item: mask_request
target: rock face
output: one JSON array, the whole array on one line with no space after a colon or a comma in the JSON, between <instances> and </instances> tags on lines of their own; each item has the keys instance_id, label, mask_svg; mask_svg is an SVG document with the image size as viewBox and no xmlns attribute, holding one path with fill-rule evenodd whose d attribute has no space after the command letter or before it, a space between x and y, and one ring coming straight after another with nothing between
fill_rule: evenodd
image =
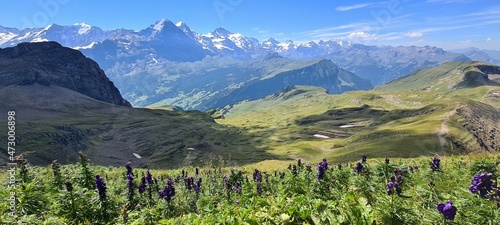
<instances>
[{"instance_id":1,"label":"rock face","mask_svg":"<svg viewBox=\"0 0 500 225\"><path fill-rule=\"evenodd\" d=\"M119 91L108 78L96 62L86 57L79 51L64 47L56 42L40 42L38 43L23 43L11 48L0 49L0 88L5 86L14 85L31 85L36 83L47 86L52 85L63 87L83 94L95 99L112 104L131 107L131 104L122 97Z\"/></svg>"}]
</instances>

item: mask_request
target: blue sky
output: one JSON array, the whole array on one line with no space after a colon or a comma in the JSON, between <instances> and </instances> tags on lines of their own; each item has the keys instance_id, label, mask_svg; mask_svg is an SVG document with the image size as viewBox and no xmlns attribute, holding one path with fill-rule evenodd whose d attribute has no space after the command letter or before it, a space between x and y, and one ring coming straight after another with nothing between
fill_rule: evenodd
<instances>
[{"instance_id":1,"label":"blue sky","mask_svg":"<svg viewBox=\"0 0 500 225\"><path fill-rule=\"evenodd\" d=\"M64 25L84 22L107 30L121 28L140 30L163 18L176 22L183 21L198 33L207 33L221 26L233 32L237 32L263 40L272 37L280 41L290 40L301 42L335 39L344 39L352 42L377 45L433 45L447 49L474 47L500 50L500 1L492 0L388 0L384 1L362 0L311 0L307 1L291 0L284 1L280 0L269 1L259 0L196 0L171 1L153 0L149 1L45 0L10 1L0 0L0 26L22 28L30 26L46 26L52 23Z\"/></svg>"}]
</instances>

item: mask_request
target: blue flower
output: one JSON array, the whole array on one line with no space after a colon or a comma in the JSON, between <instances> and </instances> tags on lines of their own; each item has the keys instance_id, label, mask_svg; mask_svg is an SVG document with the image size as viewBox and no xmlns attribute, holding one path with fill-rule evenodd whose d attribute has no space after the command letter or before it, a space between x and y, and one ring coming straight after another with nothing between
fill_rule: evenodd
<instances>
[{"instance_id":1,"label":"blue flower","mask_svg":"<svg viewBox=\"0 0 500 225\"><path fill-rule=\"evenodd\" d=\"M451 200L448 200L446 204L442 203L439 203L436 208L442 214L443 214L446 220L454 220L454 219L456 215L457 209L453 204Z\"/></svg>"},{"instance_id":2,"label":"blue flower","mask_svg":"<svg viewBox=\"0 0 500 225\"><path fill-rule=\"evenodd\" d=\"M436 155L436 158L435 156L431 162L430 161L430 166L432 170L439 170L440 168L440 160Z\"/></svg>"},{"instance_id":3,"label":"blue flower","mask_svg":"<svg viewBox=\"0 0 500 225\"><path fill-rule=\"evenodd\" d=\"M160 198L162 198L168 202L170 202L175 195L175 190L174 183L171 178L168 178L167 181L166 185L163 187L162 191L161 191L158 193Z\"/></svg>"},{"instance_id":4,"label":"blue flower","mask_svg":"<svg viewBox=\"0 0 500 225\"><path fill-rule=\"evenodd\" d=\"M482 172L484 173L474 175L471 181L471 185L469 189L471 193L475 194L479 192L479 194L482 198L486 198L489 192L493 190L493 184L492 180L493 174L491 173Z\"/></svg>"},{"instance_id":5,"label":"blue flower","mask_svg":"<svg viewBox=\"0 0 500 225\"><path fill-rule=\"evenodd\" d=\"M321 180L323 179L326 172L328 168L328 164L325 158L324 160L323 158L322 162L319 163L317 168L318 170L317 180Z\"/></svg>"},{"instance_id":6,"label":"blue flower","mask_svg":"<svg viewBox=\"0 0 500 225\"><path fill-rule=\"evenodd\" d=\"M356 165L355 170L357 173L361 173L363 169L363 166L361 162L358 162Z\"/></svg>"},{"instance_id":7,"label":"blue flower","mask_svg":"<svg viewBox=\"0 0 500 225\"><path fill-rule=\"evenodd\" d=\"M106 197L106 193L107 187L106 189L106 184L102 178L98 175L96 175L96 188L98 191L99 195L101 199L105 199Z\"/></svg>"}]
</instances>

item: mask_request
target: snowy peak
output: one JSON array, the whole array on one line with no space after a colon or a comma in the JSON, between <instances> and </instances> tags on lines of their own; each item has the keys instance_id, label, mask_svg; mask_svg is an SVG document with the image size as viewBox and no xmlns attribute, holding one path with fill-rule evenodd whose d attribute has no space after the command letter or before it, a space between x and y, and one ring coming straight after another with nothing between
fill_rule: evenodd
<instances>
[{"instance_id":1,"label":"snowy peak","mask_svg":"<svg viewBox=\"0 0 500 225\"><path fill-rule=\"evenodd\" d=\"M233 35L233 33L229 31L222 27L218 27L220 28L217 28L211 33L215 36L222 37L226 37L226 38L230 36L232 33Z\"/></svg>"}]
</instances>

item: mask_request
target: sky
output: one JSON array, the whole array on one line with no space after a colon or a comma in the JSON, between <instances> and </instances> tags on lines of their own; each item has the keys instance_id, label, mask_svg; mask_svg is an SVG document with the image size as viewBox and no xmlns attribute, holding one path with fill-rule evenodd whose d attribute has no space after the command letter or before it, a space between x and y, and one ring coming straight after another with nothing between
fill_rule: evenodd
<instances>
[{"instance_id":1,"label":"sky","mask_svg":"<svg viewBox=\"0 0 500 225\"><path fill-rule=\"evenodd\" d=\"M218 27L223 27L230 31L257 38L262 41L272 37L279 41L291 40L300 43L319 40L342 39L356 43L375 45L415 45L420 46L429 45L441 47L447 50L471 47L500 50L500 1L494 0L388 0L384 1L364 0L266 0L155 0L131 1L73 0L36 0L16 1L0 0L0 25L6 27L24 28L29 27L44 27L52 23L67 25L83 22L107 30L122 28L137 30L143 29L161 19L168 19L175 23L182 21L198 33L208 33Z\"/></svg>"}]
</instances>

